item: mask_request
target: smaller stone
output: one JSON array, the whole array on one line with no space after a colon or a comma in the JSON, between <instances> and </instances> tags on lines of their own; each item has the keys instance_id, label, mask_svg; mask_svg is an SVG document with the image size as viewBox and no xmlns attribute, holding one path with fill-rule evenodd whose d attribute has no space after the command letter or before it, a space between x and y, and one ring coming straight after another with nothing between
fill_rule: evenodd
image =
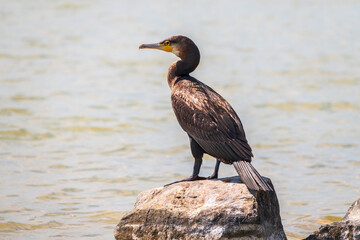
<instances>
[{"instance_id":1,"label":"smaller stone","mask_svg":"<svg viewBox=\"0 0 360 240\"><path fill-rule=\"evenodd\" d=\"M123 216L116 228L114 235L117 240L141 239L145 240L152 239L200 240L231 239L254 240L258 239L279 240L286 239L279 212L279 204L275 192L251 191L241 182L239 176L216 180L205 180L189 182L183 182L159 188L153 189L140 193L135 204L135 209ZM265 180L272 186L270 179Z\"/></svg>"},{"instance_id":2,"label":"smaller stone","mask_svg":"<svg viewBox=\"0 0 360 240\"><path fill-rule=\"evenodd\" d=\"M355 201L349 209L344 217L341 221L335 222L329 225L321 226L318 231L315 232L306 238L305 240L360 240L360 198Z\"/></svg>"}]
</instances>

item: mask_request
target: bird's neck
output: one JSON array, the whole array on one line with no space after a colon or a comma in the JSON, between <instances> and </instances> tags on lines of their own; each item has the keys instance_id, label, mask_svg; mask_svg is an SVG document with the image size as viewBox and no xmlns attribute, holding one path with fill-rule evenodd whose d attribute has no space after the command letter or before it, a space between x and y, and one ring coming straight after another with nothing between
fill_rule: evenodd
<instances>
[{"instance_id":1,"label":"bird's neck","mask_svg":"<svg viewBox=\"0 0 360 240\"><path fill-rule=\"evenodd\" d=\"M170 88L172 89L174 85L177 78L182 76L186 76L190 73L195 70L199 63L200 58L199 54L192 54L194 55L189 55L173 63L170 67L168 73L168 83Z\"/></svg>"}]
</instances>

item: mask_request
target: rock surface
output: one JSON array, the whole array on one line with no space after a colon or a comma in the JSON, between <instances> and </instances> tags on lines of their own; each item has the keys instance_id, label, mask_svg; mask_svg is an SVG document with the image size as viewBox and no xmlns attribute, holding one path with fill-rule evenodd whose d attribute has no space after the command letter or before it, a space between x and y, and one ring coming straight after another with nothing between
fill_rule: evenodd
<instances>
[{"instance_id":1,"label":"rock surface","mask_svg":"<svg viewBox=\"0 0 360 240\"><path fill-rule=\"evenodd\" d=\"M239 177L233 177L217 180L206 180L190 182L184 182L150 190L140 193L135 204L135 209L123 216L116 228L114 233L116 240L143 239L176 239L187 240L239 239L268 239L281 240L286 238L281 221L278 200L275 192L249 191L245 185L241 183ZM267 179L271 186L271 181Z\"/></svg>"},{"instance_id":2,"label":"rock surface","mask_svg":"<svg viewBox=\"0 0 360 240\"><path fill-rule=\"evenodd\" d=\"M360 198L354 202L347 212L343 219L339 222L335 222L329 225L321 226L319 230L315 232L304 240L360 240Z\"/></svg>"}]
</instances>

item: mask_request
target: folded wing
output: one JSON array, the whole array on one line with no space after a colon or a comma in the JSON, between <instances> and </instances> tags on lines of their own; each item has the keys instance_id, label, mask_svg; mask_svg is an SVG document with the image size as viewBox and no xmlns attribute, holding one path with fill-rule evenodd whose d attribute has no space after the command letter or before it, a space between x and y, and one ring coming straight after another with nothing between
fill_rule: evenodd
<instances>
[{"instance_id":1,"label":"folded wing","mask_svg":"<svg viewBox=\"0 0 360 240\"><path fill-rule=\"evenodd\" d=\"M227 101L209 87L198 81L189 81L182 83L179 82L180 85L173 89L171 98L173 109L181 127L202 147L205 152L217 158L223 159L230 163L234 161L242 160L250 162L253 155L251 148L247 142L245 134L240 120L236 113ZM181 86L181 84L186 85L187 86Z\"/></svg>"}]
</instances>

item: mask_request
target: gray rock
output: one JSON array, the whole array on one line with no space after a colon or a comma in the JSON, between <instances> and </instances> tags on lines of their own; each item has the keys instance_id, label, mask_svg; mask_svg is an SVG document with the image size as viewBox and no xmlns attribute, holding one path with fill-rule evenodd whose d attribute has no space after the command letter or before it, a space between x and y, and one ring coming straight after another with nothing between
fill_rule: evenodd
<instances>
[{"instance_id":1,"label":"gray rock","mask_svg":"<svg viewBox=\"0 0 360 240\"><path fill-rule=\"evenodd\" d=\"M206 180L190 182L184 182L150 190L140 193L136 201L134 210L124 215L115 230L114 235L117 240L140 239L148 240L153 239L205 240L224 239L256 239L281 240L286 238L281 221L278 199L275 192L249 191L245 185L241 183L238 176L219 180ZM271 186L271 180L267 179Z\"/></svg>"},{"instance_id":2,"label":"gray rock","mask_svg":"<svg viewBox=\"0 0 360 240\"><path fill-rule=\"evenodd\" d=\"M360 240L360 198L355 201L349 209L344 217L341 221L335 222L329 225L321 226L319 230L309 236L304 240Z\"/></svg>"}]
</instances>

